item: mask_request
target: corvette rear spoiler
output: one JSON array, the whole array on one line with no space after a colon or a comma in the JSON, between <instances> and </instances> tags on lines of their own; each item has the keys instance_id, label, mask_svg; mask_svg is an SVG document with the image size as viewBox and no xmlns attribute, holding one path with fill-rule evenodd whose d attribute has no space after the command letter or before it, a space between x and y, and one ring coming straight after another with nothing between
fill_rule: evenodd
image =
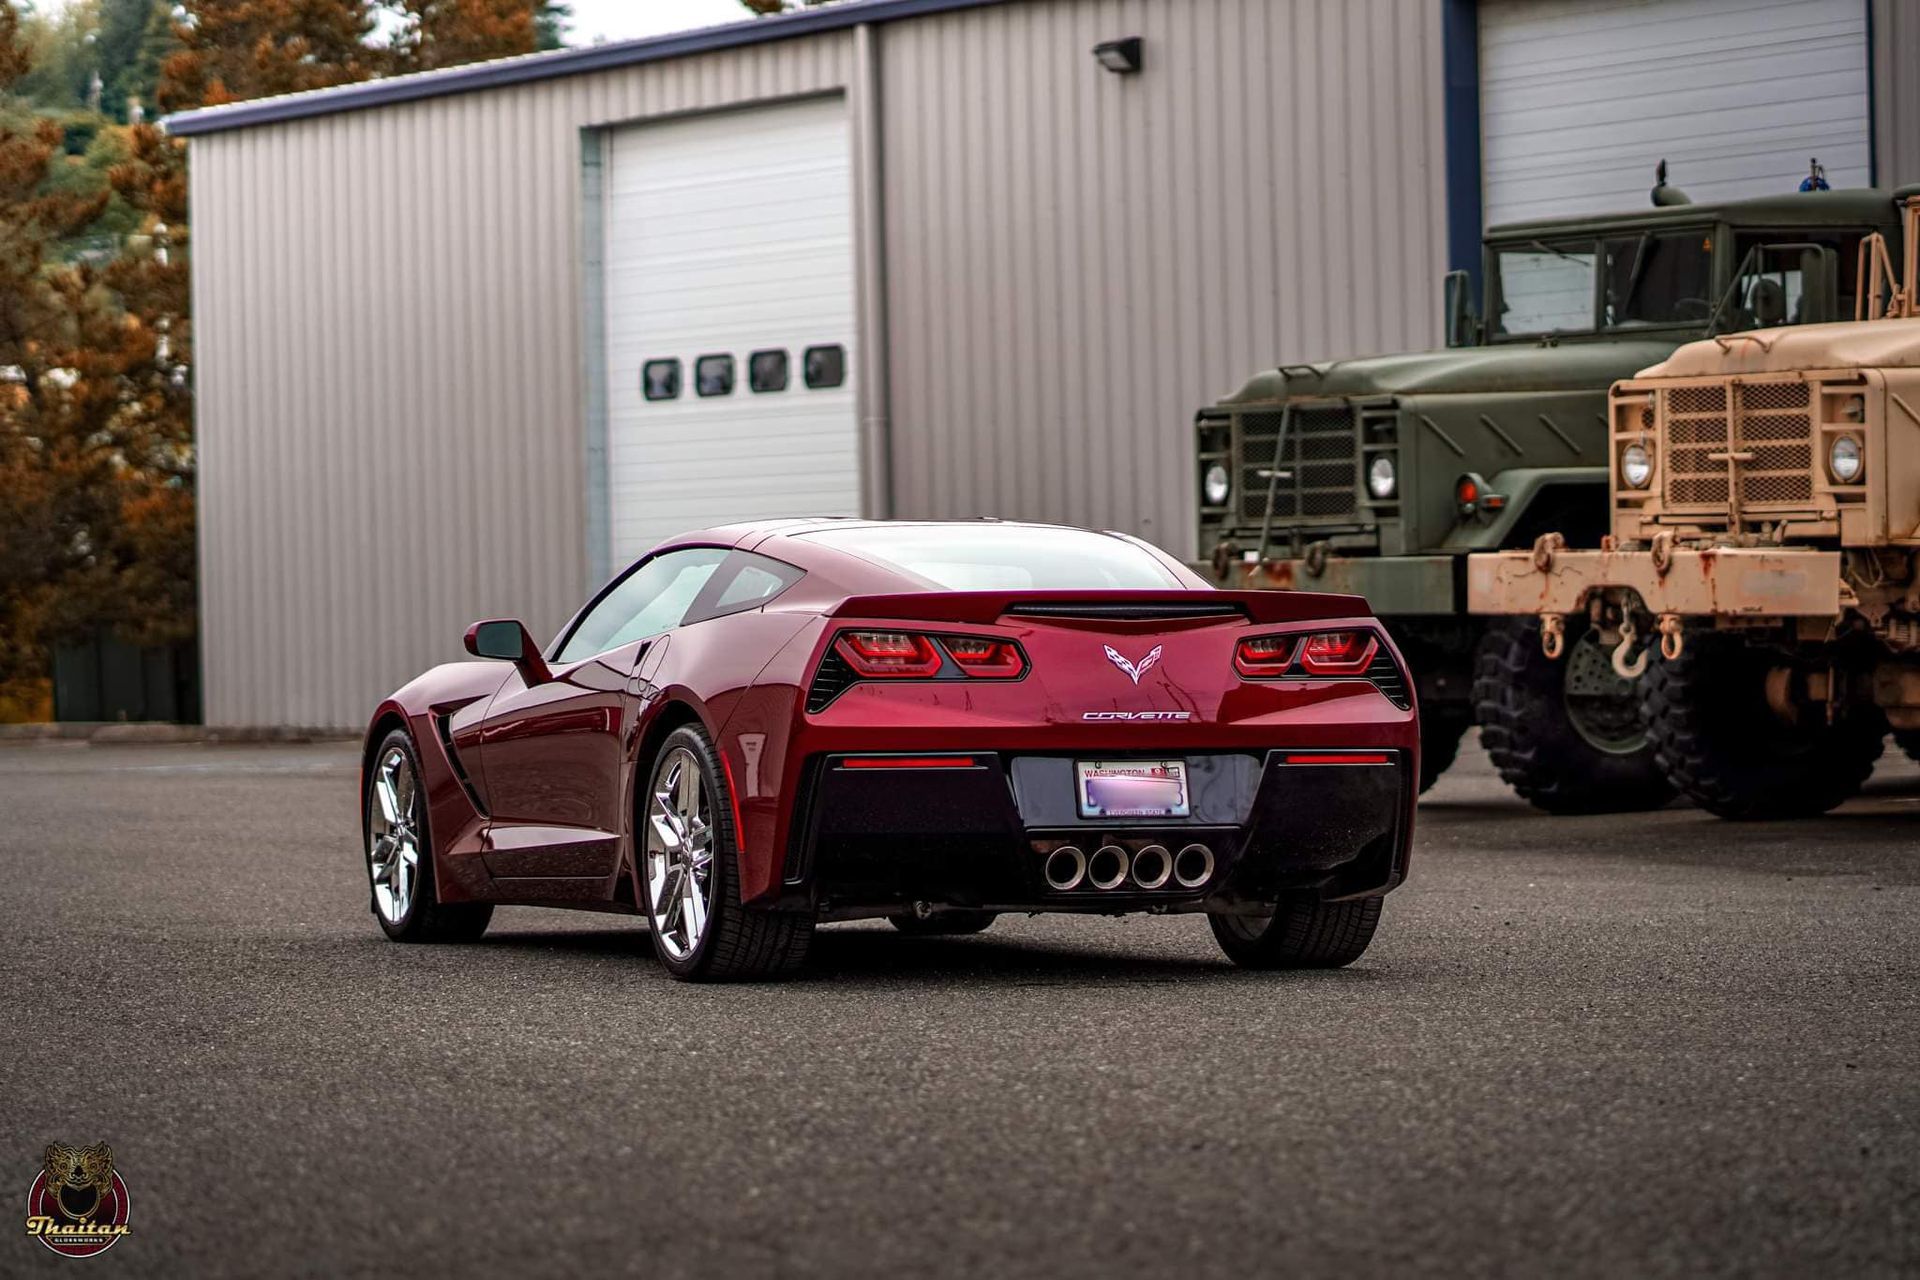
<instances>
[{"instance_id":1,"label":"corvette rear spoiler","mask_svg":"<svg viewBox=\"0 0 1920 1280\"><path fill-rule=\"evenodd\" d=\"M1133 590L928 592L849 597L830 611L830 616L939 622L994 623L1008 616L1117 621L1171 621L1236 615L1259 625L1373 616L1363 596L1275 591L1215 591L1170 589L1158 591Z\"/></svg>"}]
</instances>

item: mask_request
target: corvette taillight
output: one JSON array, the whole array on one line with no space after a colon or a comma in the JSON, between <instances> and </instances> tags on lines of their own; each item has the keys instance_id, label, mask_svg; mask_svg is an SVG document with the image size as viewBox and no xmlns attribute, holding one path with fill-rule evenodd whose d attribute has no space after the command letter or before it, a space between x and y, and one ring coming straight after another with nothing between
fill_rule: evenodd
<instances>
[{"instance_id":1,"label":"corvette taillight","mask_svg":"<svg viewBox=\"0 0 1920 1280\"><path fill-rule=\"evenodd\" d=\"M1377 648L1377 641L1370 633L1362 631L1316 633L1308 637L1301 650L1300 659L1303 669L1310 674L1332 676L1361 675L1367 671Z\"/></svg>"},{"instance_id":2,"label":"corvette taillight","mask_svg":"<svg viewBox=\"0 0 1920 1280\"><path fill-rule=\"evenodd\" d=\"M978 678L1011 679L1020 675L1024 669L1024 659L1018 647L1008 642L980 637L943 636L939 641L957 666L968 675Z\"/></svg>"},{"instance_id":3,"label":"corvette taillight","mask_svg":"<svg viewBox=\"0 0 1920 1280\"><path fill-rule=\"evenodd\" d=\"M1334 677L1367 675L1379 650L1377 638L1368 631L1332 631L1308 634L1303 638L1295 634L1241 639L1235 648L1234 665L1242 676L1255 679L1271 679L1289 675Z\"/></svg>"},{"instance_id":4,"label":"corvette taillight","mask_svg":"<svg viewBox=\"0 0 1920 1280\"><path fill-rule=\"evenodd\" d=\"M1235 665L1240 674L1253 678L1268 678L1282 676L1293 662L1296 640L1293 636L1273 636L1244 639L1237 644L1235 652Z\"/></svg>"},{"instance_id":5,"label":"corvette taillight","mask_svg":"<svg viewBox=\"0 0 1920 1280\"><path fill-rule=\"evenodd\" d=\"M911 633L857 631L843 633L836 642L839 653L861 678L926 678L937 675L942 667L941 656L927 636Z\"/></svg>"}]
</instances>

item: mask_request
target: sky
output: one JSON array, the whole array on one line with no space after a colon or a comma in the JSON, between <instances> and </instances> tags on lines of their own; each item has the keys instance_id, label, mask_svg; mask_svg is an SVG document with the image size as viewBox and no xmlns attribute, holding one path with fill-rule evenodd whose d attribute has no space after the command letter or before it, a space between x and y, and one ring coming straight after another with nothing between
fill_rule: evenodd
<instances>
[{"instance_id":1,"label":"sky","mask_svg":"<svg viewBox=\"0 0 1920 1280\"><path fill-rule=\"evenodd\" d=\"M710 26L751 17L738 0L570 0L574 16L569 37L572 44L590 44L600 40L621 40Z\"/></svg>"}]
</instances>

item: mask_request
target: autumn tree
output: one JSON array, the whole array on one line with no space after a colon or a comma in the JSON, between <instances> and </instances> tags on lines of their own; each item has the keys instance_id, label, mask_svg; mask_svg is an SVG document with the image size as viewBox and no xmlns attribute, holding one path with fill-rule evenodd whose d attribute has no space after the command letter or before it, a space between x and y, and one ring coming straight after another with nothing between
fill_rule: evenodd
<instances>
[{"instance_id":1,"label":"autumn tree","mask_svg":"<svg viewBox=\"0 0 1920 1280\"><path fill-rule=\"evenodd\" d=\"M158 97L163 110L176 111L266 96L324 88L364 80L384 69L387 54L369 44L380 6L369 0L186 0L174 30L180 48L163 62Z\"/></svg>"}]
</instances>

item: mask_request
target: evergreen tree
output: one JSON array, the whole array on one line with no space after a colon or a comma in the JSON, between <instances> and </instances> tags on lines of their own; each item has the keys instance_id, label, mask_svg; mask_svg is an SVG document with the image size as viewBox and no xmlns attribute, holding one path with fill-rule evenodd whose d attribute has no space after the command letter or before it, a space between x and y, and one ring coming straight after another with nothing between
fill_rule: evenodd
<instances>
[{"instance_id":1,"label":"evergreen tree","mask_svg":"<svg viewBox=\"0 0 1920 1280\"><path fill-rule=\"evenodd\" d=\"M99 0L99 26L93 46L97 67L104 84L102 99L104 113L123 122L127 120L128 99L135 98L150 109L158 73L158 61L150 57L150 39L157 19L166 26L171 7L165 0Z\"/></svg>"},{"instance_id":2,"label":"evergreen tree","mask_svg":"<svg viewBox=\"0 0 1920 1280\"><path fill-rule=\"evenodd\" d=\"M536 26L536 47L543 52L565 47L567 34L572 20L571 5L557 0L544 0L538 7L535 20Z\"/></svg>"},{"instance_id":3,"label":"evergreen tree","mask_svg":"<svg viewBox=\"0 0 1920 1280\"><path fill-rule=\"evenodd\" d=\"M174 25L179 48L163 62L157 97L162 109L170 111L322 88L368 79L382 69L382 53L366 43L376 24L377 5L370 0L185 0L182 19Z\"/></svg>"},{"instance_id":4,"label":"evergreen tree","mask_svg":"<svg viewBox=\"0 0 1920 1280\"><path fill-rule=\"evenodd\" d=\"M537 0L400 0L392 6L402 15L404 24L391 49L395 69L404 72L424 71L533 52L538 42Z\"/></svg>"}]
</instances>

